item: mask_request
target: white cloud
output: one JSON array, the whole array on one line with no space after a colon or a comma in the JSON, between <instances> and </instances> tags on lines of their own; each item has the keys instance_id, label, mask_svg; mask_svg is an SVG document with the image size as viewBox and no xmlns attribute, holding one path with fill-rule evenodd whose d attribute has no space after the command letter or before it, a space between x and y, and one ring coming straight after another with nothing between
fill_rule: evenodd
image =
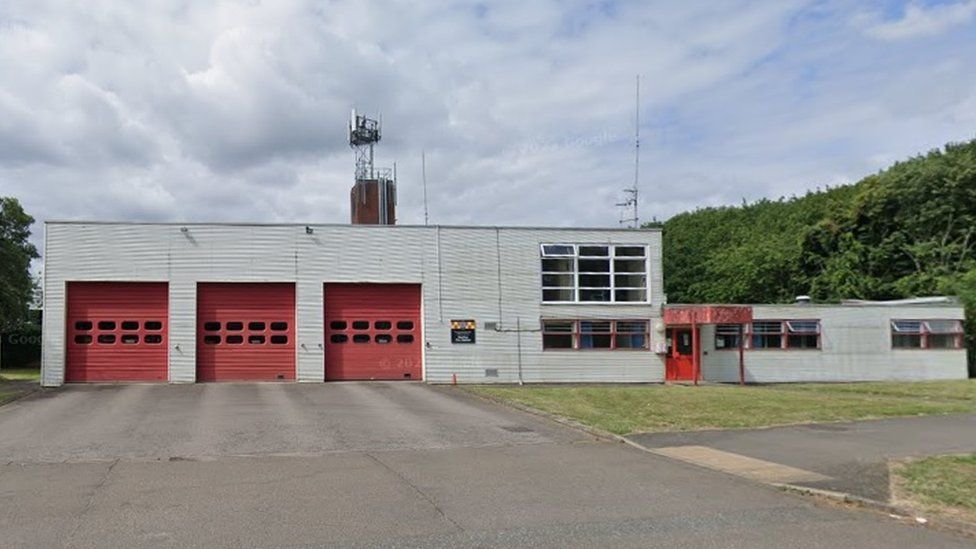
<instances>
[{"instance_id":1,"label":"white cloud","mask_svg":"<svg viewBox=\"0 0 976 549\"><path fill-rule=\"evenodd\" d=\"M826 2L737 0L726 2L575 1L433 2L392 1L314 2L310 0L122 3L7 0L0 7L0 195L17 195L38 219L206 220L346 222L354 161L344 133L350 107L383 115L384 139L377 150L378 164L399 167L401 223L423 222L419 154L427 152L431 220L442 223L614 226L619 218L615 204L632 178L633 78L642 74L642 215L663 217L702 205L736 204L744 197L777 196L857 178L899 158L951 141L971 138L976 124L976 89L969 75L976 73L976 32L918 45L870 40L848 24L859 6L852 0Z\"/></svg>"},{"instance_id":2,"label":"white cloud","mask_svg":"<svg viewBox=\"0 0 976 549\"><path fill-rule=\"evenodd\" d=\"M952 27L966 24L971 21L976 13L976 0L968 0L962 2L947 4L938 4L927 7L913 2L905 8L904 15L899 19L888 21L878 21L876 17L860 17L861 22L870 21L864 31L870 36L885 40L897 40L937 35Z\"/></svg>"}]
</instances>

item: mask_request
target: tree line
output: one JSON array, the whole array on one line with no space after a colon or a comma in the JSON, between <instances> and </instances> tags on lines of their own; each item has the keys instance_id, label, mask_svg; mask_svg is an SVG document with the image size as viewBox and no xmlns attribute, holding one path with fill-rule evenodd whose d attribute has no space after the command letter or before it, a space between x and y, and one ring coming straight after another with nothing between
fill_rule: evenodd
<instances>
[{"instance_id":1,"label":"tree line","mask_svg":"<svg viewBox=\"0 0 976 549\"><path fill-rule=\"evenodd\" d=\"M976 140L953 144L897 163L854 184L812 191L803 196L759 201L732 207L703 208L674 216L658 226L663 226L665 287L670 303L786 303L804 294L822 302L834 302L844 299L883 300L942 294L960 296L967 308L967 341L972 371L976 338Z\"/></svg>"}]
</instances>

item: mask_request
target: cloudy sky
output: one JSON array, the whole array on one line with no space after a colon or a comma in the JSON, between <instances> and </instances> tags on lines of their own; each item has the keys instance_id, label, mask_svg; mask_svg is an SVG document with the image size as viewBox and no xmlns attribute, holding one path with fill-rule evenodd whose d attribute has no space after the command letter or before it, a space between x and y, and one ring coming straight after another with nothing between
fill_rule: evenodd
<instances>
[{"instance_id":1,"label":"cloudy sky","mask_svg":"<svg viewBox=\"0 0 976 549\"><path fill-rule=\"evenodd\" d=\"M641 216L664 218L687 209L797 193L820 186L851 182L896 160L953 141L976 138L976 0L893 2L850 0L578 1L512 0L476 2L244 0L237 1L3 0L0 4L0 195L16 195L36 218L187 221L347 222L354 159L345 135L350 108L382 116L385 136L377 151L378 165L398 164L401 224L422 223L421 152L427 153L430 219L435 223L616 226L621 191L633 178L634 80L641 74Z\"/></svg>"}]
</instances>

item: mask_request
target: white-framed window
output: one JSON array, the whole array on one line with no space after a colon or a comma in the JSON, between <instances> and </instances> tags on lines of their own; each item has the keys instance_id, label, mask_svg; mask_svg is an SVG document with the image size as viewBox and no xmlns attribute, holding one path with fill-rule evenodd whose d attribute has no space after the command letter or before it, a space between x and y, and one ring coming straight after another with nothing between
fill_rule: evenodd
<instances>
[{"instance_id":1,"label":"white-framed window","mask_svg":"<svg viewBox=\"0 0 976 549\"><path fill-rule=\"evenodd\" d=\"M542 319L542 342L544 350L648 350L650 346L649 321L645 319L608 320L604 319Z\"/></svg>"},{"instance_id":2,"label":"white-framed window","mask_svg":"<svg viewBox=\"0 0 976 549\"><path fill-rule=\"evenodd\" d=\"M541 248L542 302L599 302L622 303L646 303L649 299L649 274L647 245L584 244L541 244Z\"/></svg>"},{"instance_id":3,"label":"white-framed window","mask_svg":"<svg viewBox=\"0 0 976 549\"><path fill-rule=\"evenodd\" d=\"M963 345L963 330L962 321L950 319L911 320L907 319L899 319L890 321L892 348L900 349L961 349Z\"/></svg>"},{"instance_id":4,"label":"white-framed window","mask_svg":"<svg viewBox=\"0 0 976 549\"><path fill-rule=\"evenodd\" d=\"M738 349L741 344L740 332L744 332L744 326L737 324L717 324L715 330L715 347L717 350Z\"/></svg>"}]
</instances>

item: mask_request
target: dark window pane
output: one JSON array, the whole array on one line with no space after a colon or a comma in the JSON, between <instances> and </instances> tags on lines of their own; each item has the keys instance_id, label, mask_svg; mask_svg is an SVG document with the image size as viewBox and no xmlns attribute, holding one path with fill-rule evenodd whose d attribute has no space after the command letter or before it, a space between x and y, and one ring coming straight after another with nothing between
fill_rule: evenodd
<instances>
[{"instance_id":1,"label":"dark window pane","mask_svg":"<svg viewBox=\"0 0 976 549\"><path fill-rule=\"evenodd\" d=\"M277 322L273 322L269 325L272 331L288 331L288 323L279 321Z\"/></svg>"},{"instance_id":2,"label":"dark window pane","mask_svg":"<svg viewBox=\"0 0 976 549\"><path fill-rule=\"evenodd\" d=\"M368 343L370 340L370 336L367 334L355 334L353 337L353 342L356 343Z\"/></svg>"},{"instance_id":3,"label":"dark window pane","mask_svg":"<svg viewBox=\"0 0 976 549\"><path fill-rule=\"evenodd\" d=\"M542 259L542 272L567 273L572 273L575 269L573 259Z\"/></svg>"},{"instance_id":4,"label":"dark window pane","mask_svg":"<svg viewBox=\"0 0 976 549\"><path fill-rule=\"evenodd\" d=\"M122 330L139 330L139 323L136 321L122 321L121 326Z\"/></svg>"},{"instance_id":5,"label":"dark window pane","mask_svg":"<svg viewBox=\"0 0 976 549\"><path fill-rule=\"evenodd\" d=\"M591 302L606 302L610 301L610 289L580 289L580 301Z\"/></svg>"},{"instance_id":6,"label":"dark window pane","mask_svg":"<svg viewBox=\"0 0 976 549\"><path fill-rule=\"evenodd\" d=\"M266 324L263 322L249 322L248 326L248 330L253 331L264 331L266 328Z\"/></svg>"},{"instance_id":7,"label":"dark window pane","mask_svg":"<svg viewBox=\"0 0 976 549\"><path fill-rule=\"evenodd\" d=\"M610 273L610 260L602 259L579 259L579 272Z\"/></svg>"},{"instance_id":8,"label":"dark window pane","mask_svg":"<svg viewBox=\"0 0 976 549\"><path fill-rule=\"evenodd\" d=\"M575 301L575 291L571 289L545 289L543 292L543 301L548 302Z\"/></svg>"},{"instance_id":9,"label":"dark window pane","mask_svg":"<svg viewBox=\"0 0 976 549\"><path fill-rule=\"evenodd\" d=\"M85 334L80 334L75 336L73 341L77 344L90 344L92 341L92 336Z\"/></svg>"},{"instance_id":10,"label":"dark window pane","mask_svg":"<svg viewBox=\"0 0 976 549\"><path fill-rule=\"evenodd\" d=\"M234 322L226 322L226 331L242 331L244 326L243 322L236 321Z\"/></svg>"},{"instance_id":11,"label":"dark window pane","mask_svg":"<svg viewBox=\"0 0 976 549\"><path fill-rule=\"evenodd\" d=\"M205 322L204 325L204 329L207 331L219 331L221 327L221 323L219 322Z\"/></svg>"},{"instance_id":12,"label":"dark window pane","mask_svg":"<svg viewBox=\"0 0 976 549\"><path fill-rule=\"evenodd\" d=\"M608 288L610 285L610 275L591 275L581 274L579 277L579 287L600 288Z\"/></svg>"},{"instance_id":13,"label":"dark window pane","mask_svg":"<svg viewBox=\"0 0 976 549\"><path fill-rule=\"evenodd\" d=\"M580 334L580 349L587 349L610 348L612 337L610 334L600 335Z\"/></svg>"},{"instance_id":14,"label":"dark window pane","mask_svg":"<svg viewBox=\"0 0 976 549\"><path fill-rule=\"evenodd\" d=\"M122 344L137 344L139 340L139 336L136 334L123 334L120 339Z\"/></svg>"},{"instance_id":15,"label":"dark window pane","mask_svg":"<svg viewBox=\"0 0 976 549\"><path fill-rule=\"evenodd\" d=\"M111 334L100 334L97 339L97 342L101 344L114 344L116 340L115 335Z\"/></svg>"},{"instance_id":16,"label":"dark window pane","mask_svg":"<svg viewBox=\"0 0 976 549\"><path fill-rule=\"evenodd\" d=\"M635 333L631 334L616 334L616 347L619 348L642 349L647 347L647 339L645 334L641 333L640 334Z\"/></svg>"},{"instance_id":17,"label":"dark window pane","mask_svg":"<svg viewBox=\"0 0 976 549\"><path fill-rule=\"evenodd\" d=\"M618 288L634 288L643 289L647 287L645 274L616 274L614 278L615 280L615 286Z\"/></svg>"},{"instance_id":18,"label":"dark window pane","mask_svg":"<svg viewBox=\"0 0 976 549\"><path fill-rule=\"evenodd\" d=\"M572 333L575 328L575 321L555 320L543 320L543 332L555 332Z\"/></svg>"},{"instance_id":19,"label":"dark window pane","mask_svg":"<svg viewBox=\"0 0 976 549\"><path fill-rule=\"evenodd\" d=\"M79 331L89 331L92 329L93 325L91 321L77 321L75 324L75 329Z\"/></svg>"},{"instance_id":20,"label":"dark window pane","mask_svg":"<svg viewBox=\"0 0 976 549\"><path fill-rule=\"evenodd\" d=\"M915 334L902 334L894 333L892 336L892 346L895 348L921 348L921 335Z\"/></svg>"},{"instance_id":21,"label":"dark window pane","mask_svg":"<svg viewBox=\"0 0 976 549\"><path fill-rule=\"evenodd\" d=\"M927 337L927 347L935 349L951 349L957 347L957 336L953 334L929 334Z\"/></svg>"},{"instance_id":22,"label":"dark window pane","mask_svg":"<svg viewBox=\"0 0 976 549\"><path fill-rule=\"evenodd\" d=\"M244 340L242 335L227 335L225 341L228 344L242 344Z\"/></svg>"},{"instance_id":23,"label":"dark window pane","mask_svg":"<svg viewBox=\"0 0 976 549\"><path fill-rule=\"evenodd\" d=\"M333 343L346 343L348 340L348 336L344 334L332 334L329 340Z\"/></svg>"},{"instance_id":24,"label":"dark window pane","mask_svg":"<svg viewBox=\"0 0 976 549\"><path fill-rule=\"evenodd\" d=\"M573 274L542 274L542 285L545 287L563 287L572 288L575 284Z\"/></svg>"},{"instance_id":25,"label":"dark window pane","mask_svg":"<svg viewBox=\"0 0 976 549\"><path fill-rule=\"evenodd\" d=\"M615 256L645 256L645 246L615 246Z\"/></svg>"},{"instance_id":26,"label":"dark window pane","mask_svg":"<svg viewBox=\"0 0 976 549\"><path fill-rule=\"evenodd\" d=\"M754 334L752 338L752 347L758 349L777 349L782 347L782 336L778 334L771 335L769 334Z\"/></svg>"},{"instance_id":27,"label":"dark window pane","mask_svg":"<svg viewBox=\"0 0 976 549\"><path fill-rule=\"evenodd\" d=\"M264 344L266 340L264 335L254 334L248 335L248 344Z\"/></svg>"},{"instance_id":28,"label":"dark window pane","mask_svg":"<svg viewBox=\"0 0 976 549\"><path fill-rule=\"evenodd\" d=\"M332 321L330 324L330 329L335 330L346 330L347 326L347 322L345 321Z\"/></svg>"},{"instance_id":29,"label":"dark window pane","mask_svg":"<svg viewBox=\"0 0 976 549\"><path fill-rule=\"evenodd\" d=\"M542 247L543 255L574 255L574 249L572 245L558 244L553 244L551 245L543 245Z\"/></svg>"},{"instance_id":30,"label":"dark window pane","mask_svg":"<svg viewBox=\"0 0 976 549\"><path fill-rule=\"evenodd\" d=\"M412 321L398 321L396 327L399 330L413 330L414 325Z\"/></svg>"},{"instance_id":31,"label":"dark window pane","mask_svg":"<svg viewBox=\"0 0 976 549\"><path fill-rule=\"evenodd\" d=\"M609 246L579 246L579 256L586 256L605 257L609 256Z\"/></svg>"},{"instance_id":32,"label":"dark window pane","mask_svg":"<svg viewBox=\"0 0 976 549\"><path fill-rule=\"evenodd\" d=\"M352 328L356 330L369 330L369 322L365 320L358 320L352 322Z\"/></svg>"},{"instance_id":33,"label":"dark window pane","mask_svg":"<svg viewBox=\"0 0 976 549\"><path fill-rule=\"evenodd\" d=\"M149 344L160 344L162 341L162 336L158 334L148 334L143 339L144 343Z\"/></svg>"},{"instance_id":34,"label":"dark window pane","mask_svg":"<svg viewBox=\"0 0 976 549\"><path fill-rule=\"evenodd\" d=\"M113 321L98 321L98 330L116 330L116 323Z\"/></svg>"},{"instance_id":35,"label":"dark window pane","mask_svg":"<svg viewBox=\"0 0 976 549\"><path fill-rule=\"evenodd\" d=\"M543 334L543 349L573 349L573 334Z\"/></svg>"},{"instance_id":36,"label":"dark window pane","mask_svg":"<svg viewBox=\"0 0 976 549\"><path fill-rule=\"evenodd\" d=\"M803 335L789 335L787 338L787 344L789 348L804 349L815 349L819 347L819 336L816 334L807 334Z\"/></svg>"},{"instance_id":37,"label":"dark window pane","mask_svg":"<svg viewBox=\"0 0 976 549\"><path fill-rule=\"evenodd\" d=\"M616 322L616 332L639 333L644 333L648 331L648 326L647 321L639 320L631 320L625 321L621 320Z\"/></svg>"},{"instance_id":38,"label":"dark window pane","mask_svg":"<svg viewBox=\"0 0 976 549\"><path fill-rule=\"evenodd\" d=\"M150 331L158 331L162 330L162 321L146 321L144 324L144 329Z\"/></svg>"},{"instance_id":39,"label":"dark window pane","mask_svg":"<svg viewBox=\"0 0 976 549\"><path fill-rule=\"evenodd\" d=\"M398 343L412 343L414 340L414 336L411 334L398 334L396 339Z\"/></svg>"},{"instance_id":40,"label":"dark window pane","mask_svg":"<svg viewBox=\"0 0 976 549\"><path fill-rule=\"evenodd\" d=\"M642 259L635 260L625 259L615 259L614 268L615 273L642 273L646 272L646 262Z\"/></svg>"},{"instance_id":41,"label":"dark window pane","mask_svg":"<svg viewBox=\"0 0 976 549\"><path fill-rule=\"evenodd\" d=\"M716 349L738 349L740 339L738 334L716 334L715 345Z\"/></svg>"},{"instance_id":42,"label":"dark window pane","mask_svg":"<svg viewBox=\"0 0 976 549\"><path fill-rule=\"evenodd\" d=\"M374 341L378 344L386 344L392 342L392 334L377 334Z\"/></svg>"},{"instance_id":43,"label":"dark window pane","mask_svg":"<svg viewBox=\"0 0 976 549\"><path fill-rule=\"evenodd\" d=\"M646 301L646 290L629 290L615 290L615 300L619 302L642 302Z\"/></svg>"},{"instance_id":44,"label":"dark window pane","mask_svg":"<svg viewBox=\"0 0 976 549\"><path fill-rule=\"evenodd\" d=\"M580 321L580 331L584 333L606 333L611 331L611 325L610 321Z\"/></svg>"},{"instance_id":45,"label":"dark window pane","mask_svg":"<svg viewBox=\"0 0 976 549\"><path fill-rule=\"evenodd\" d=\"M374 321L374 330L390 330L392 327L392 321Z\"/></svg>"},{"instance_id":46,"label":"dark window pane","mask_svg":"<svg viewBox=\"0 0 976 549\"><path fill-rule=\"evenodd\" d=\"M218 335L205 335L204 338L204 344L211 345L219 344L222 338Z\"/></svg>"},{"instance_id":47,"label":"dark window pane","mask_svg":"<svg viewBox=\"0 0 976 549\"><path fill-rule=\"evenodd\" d=\"M270 344L286 344L288 341L288 337L284 335L273 335L270 339Z\"/></svg>"}]
</instances>

